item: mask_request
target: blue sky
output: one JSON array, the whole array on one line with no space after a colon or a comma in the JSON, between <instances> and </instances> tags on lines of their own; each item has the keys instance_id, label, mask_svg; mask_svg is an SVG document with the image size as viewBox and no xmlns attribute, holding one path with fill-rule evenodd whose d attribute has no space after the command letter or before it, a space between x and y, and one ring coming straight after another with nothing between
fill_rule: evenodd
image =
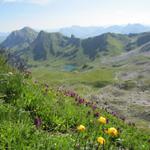
<instances>
[{"instance_id":1,"label":"blue sky","mask_svg":"<svg viewBox=\"0 0 150 150\"><path fill-rule=\"evenodd\" d=\"M36 29L50 29L70 26L74 25L87 26L98 26L118 24L139 23L146 24L150 24L150 0L0 0L0 31L3 32L9 32L9 31L21 28L25 26L29 26Z\"/></svg>"}]
</instances>

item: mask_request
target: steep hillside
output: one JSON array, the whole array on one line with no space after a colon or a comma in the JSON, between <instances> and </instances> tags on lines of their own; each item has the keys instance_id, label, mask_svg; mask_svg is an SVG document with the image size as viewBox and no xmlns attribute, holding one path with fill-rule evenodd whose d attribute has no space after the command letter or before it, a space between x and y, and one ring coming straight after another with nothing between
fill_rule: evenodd
<instances>
[{"instance_id":1,"label":"steep hillside","mask_svg":"<svg viewBox=\"0 0 150 150\"><path fill-rule=\"evenodd\" d=\"M124 35L114 34L111 33L107 33L96 37L86 39L82 41L82 46L85 53L86 54L91 58L95 57L102 52L106 55L115 55L120 54L125 51L126 44L129 43L130 40L128 36Z\"/></svg>"},{"instance_id":2,"label":"steep hillside","mask_svg":"<svg viewBox=\"0 0 150 150\"><path fill-rule=\"evenodd\" d=\"M32 81L30 72L25 72L21 74L10 67L6 64L4 59L0 57L0 104L0 128L1 136L0 141L1 145L1 149L30 149L34 150L41 149L71 150L76 149L110 149L114 150L119 149L134 149L149 150L149 134L141 131L134 126L134 124L126 124L124 121L125 118L120 118L116 117L115 112L111 114L102 109L99 109L96 104L92 102L87 99L81 97L73 91L61 90L61 87L57 90L50 87L46 83L42 84L37 81Z\"/></svg>"},{"instance_id":3,"label":"steep hillside","mask_svg":"<svg viewBox=\"0 0 150 150\"><path fill-rule=\"evenodd\" d=\"M41 31L38 35L38 36L30 46L29 49L32 51L33 55L33 59L36 60L42 59L45 60L51 57L51 56L56 57L62 56L62 57L66 55L64 54L68 52L68 58L69 56L69 52L70 50L73 54L80 46L80 39L74 38L75 37L69 38L64 36L59 33L47 33L43 31Z\"/></svg>"},{"instance_id":4,"label":"steep hillside","mask_svg":"<svg viewBox=\"0 0 150 150\"><path fill-rule=\"evenodd\" d=\"M14 31L8 36L4 42L2 42L0 46L7 49L21 50L25 48L34 41L37 36L38 33L32 29L28 27L24 27L24 28L20 30Z\"/></svg>"},{"instance_id":5,"label":"steep hillside","mask_svg":"<svg viewBox=\"0 0 150 150\"><path fill-rule=\"evenodd\" d=\"M45 62L52 63L49 61L53 60L64 61L65 63L82 65L97 59L105 57L110 57L117 56L129 51L133 51L140 47L145 45L146 44L150 41L150 33L131 34L127 35L110 33L106 33L98 36L85 39L80 39L73 36L69 37L64 36L60 33L49 33L42 31L38 33L33 30L29 28L26 27L22 29L17 31L12 32L7 38L1 45L0 47L4 48L8 50L15 56L24 58L30 65L31 63L40 61L41 62Z\"/></svg>"},{"instance_id":6,"label":"steep hillside","mask_svg":"<svg viewBox=\"0 0 150 150\"><path fill-rule=\"evenodd\" d=\"M146 33L134 34L129 34L130 39L131 37L131 42L129 43L128 44L126 47L127 52L128 51L133 50L141 46L142 46L147 43L150 42L150 32L144 32Z\"/></svg>"},{"instance_id":7,"label":"steep hillside","mask_svg":"<svg viewBox=\"0 0 150 150\"><path fill-rule=\"evenodd\" d=\"M81 60L85 60L92 59L92 60L96 58L96 56L100 55L101 53L107 55L117 55L124 51L126 43L127 44L129 40L129 38L125 35L120 35L108 33L95 37L82 40L73 36L73 34L70 38L62 35L63 34L57 33L49 33L42 31L37 35L37 33L28 28L24 28L20 30L12 32L8 37L1 45L2 48L10 49L12 53L15 49L15 54L18 55L23 55L35 61L42 60L48 60L55 57L61 59L66 59L73 62L80 62Z\"/></svg>"},{"instance_id":8,"label":"steep hillside","mask_svg":"<svg viewBox=\"0 0 150 150\"><path fill-rule=\"evenodd\" d=\"M71 38L63 36L62 34L58 33L48 33L41 31L38 36L32 44L30 44L29 51L32 52L33 58L33 60L37 61L38 60L47 60L51 58L52 57L59 57L60 59L64 59L64 58L70 61L71 62L75 62L75 60L79 60L79 61L84 59L86 60L91 59L91 60L95 59L101 55L109 55L111 56L118 55L125 51L126 45L130 42L130 38L129 37L125 35L113 34L109 33L101 35L96 37L90 38L83 40L76 38L72 35Z\"/></svg>"}]
</instances>

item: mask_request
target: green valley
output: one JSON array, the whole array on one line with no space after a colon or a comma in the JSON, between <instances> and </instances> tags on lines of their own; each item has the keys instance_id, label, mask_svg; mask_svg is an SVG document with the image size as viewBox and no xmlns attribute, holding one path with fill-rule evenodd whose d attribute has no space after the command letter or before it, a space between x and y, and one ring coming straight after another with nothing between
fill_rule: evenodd
<instances>
[{"instance_id":1,"label":"green valley","mask_svg":"<svg viewBox=\"0 0 150 150\"><path fill-rule=\"evenodd\" d=\"M1 120L0 129L1 135L0 144L3 149L59 149L63 148L64 150L73 149L110 149L114 150L119 149L149 150L150 122L150 116L149 112L150 108L150 79L149 75L150 69L150 53L149 49L150 43L149 37L150 33L131 34L127 35L110 33L103 34L98 36L85 39L80 39L73 36L67 37L59 33L50 33L43 31L37 32L30 28L26 27L22 29L12 32L0 46L1 50L0 68L0 110Z\"/></svg>"},{"instance_id":2,"label":"green valley","mask_svg":"<svg viewBox=\"0 0 150 150\"><path fill-rule=\"evenodd\" d=\"M78 94L69 88L68 89L64 89L60 86L56 88L55 85L67 83L78 85L80 81L82 86L88 84L93 86L102 87L113 82L113 71L105 69L91 71L87 74L86 72L74 74L73 72L67 73L66 72L62 73L55 72L45 75L46 79L42 76L40 81L31 78L31 72L24 72L20 73L15 69L6 64L5 58L0 57L0 104L0 128L1 136L0 143L1 149L57 149L62 149L66 150L70 149L95 149L99 148L110 149L138 149L149 150L149 134L141 129L137 129L133 123L125 123L123 118L117 116L116 112L109 112L103 108L99 108L95 101L90 101L89 99L80 97L80 94ZM40 71L37 75L36 70L32 72L34 77L40 77ZM44 79L50 83L43 82ZM82 91L84 92L87 94L88 91ZM66 82L68 78L70 82ZM81 93L82 89L78 89ZM104 139L104 143L100 141ZM41 67L40 70L44 73ZM107 122L104 121L106 117Z\"/></svg>"}]
</instances>

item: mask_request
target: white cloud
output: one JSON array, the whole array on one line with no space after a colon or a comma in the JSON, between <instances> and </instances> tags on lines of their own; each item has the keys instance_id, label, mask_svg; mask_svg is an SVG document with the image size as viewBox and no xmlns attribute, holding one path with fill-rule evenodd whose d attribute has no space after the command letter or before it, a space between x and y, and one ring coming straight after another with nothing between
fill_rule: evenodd
<instances>
[{"instance_id":1,"label":"white cloud","mask_svg":"<svg viewBox=\"0 0 150 150\"><path fill-rule=\"evenodd\" d=\"M26 3L35 4L44 5L49 3L55 0L0 0L0 3Z\"/></svg>"}]
</instances>

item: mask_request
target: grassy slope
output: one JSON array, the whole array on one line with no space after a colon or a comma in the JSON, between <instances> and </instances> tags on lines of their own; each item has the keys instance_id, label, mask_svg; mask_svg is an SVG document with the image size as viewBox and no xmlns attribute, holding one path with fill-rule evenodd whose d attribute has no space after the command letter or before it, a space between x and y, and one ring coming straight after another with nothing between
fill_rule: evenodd
<instances>
[{"instance_id":1,"label":"grassy slope","mask_svg":"<svg viewBox=\"0 0 150 150\"><path fill-rule=\"evenodd\" d=\"M124 50L124 45L120 42L122 41L117 40L114 38L110 36L108 36L107 42L109 43L107 47L109 50L109 55L113 56L121 54Z\"/></svg>"},{"instance_id":2,"label":"grassy slope","mask_svg":"<svg viewBox=\"0 0 150 150\"><path fill-rule=\"evenodd\" d=\"M109 114L103 110L96 109L92 109L94 104L90 104L93 106L86 106L85 102L81 104L75 101L75 97L65 96L63 92L59 92L45 85L38 83L33 83L31 79L27 78L28 74L22 75L13 70L3 63L3 59L0 59L0 83L1 81L0 90L0 131L1 135L0 142L1 149L15 149L19 150L24 149L31 149L35 150L46 149L62 149L67 150L85 147L89 149L96 149L98 145L97 146L96 138L99 136L103 136L106 140L105 149L112 149L116 150L118 146L119 147L138 150L149 150L149 145L148 141L149 135L139 130L132 126L129 126L119 119ZM103 132L102 128L106 129L112 126L118 128L119 132L119 136L115 138L110 137L110 136ZM97 118L93 116L96 112L97 113L109 119L109 123L103 126L97 122ZM86 128L85 132L79 134L76 130L76 126L80 124L84 124ZM42 121L37 129L34 124L35 118L39 117ZM78 79L84 81L82 74ZM86 75L86 79L88 79L90 75ZM13 71L13 74L9 73L9 71ZM97 73L95 73L95 77L97 77ZM95 80L94 78L91 82Z\"/></svg>"},{"instance_id":3,"label":"grassy slope","mask_svg":"<svg viewBox=\"0 0 150 150\"><path fill-rule=\"evenodd\" d=\"M79 93L83 95L85 95L89 93L91 91L109 84L113 83L114 80L115 70L111 69L112 68L106 69L97 69L81 72L79 67L78 70L78 71L71 72L67 72L63 71L63 67L62 70L58 71L59 70L50 70L51 67L38 67L33 69L32 70L33 76L37 78L39 80L43 80L48 83L55 87L62 86L72 87Z\"/></svg>"},{"instance_id":4,"label":"grassy slope","mask_svg":"<svg viewBox=\"0 0 150 150\"><path fill-rule=\"evenodd\" d=\"M50 66L44 67L41 66L33 69L33 76L37 78L38 80L43 81L43 80L48 83L52 86L57 87L61 86L63 88L76 90L80 95L93 101L98 101L101 108L102 107L108 107L109 111L116 111L120 115L126 116L126 121L128 122L130 121L135 122L136 126L150 133L149 122L149 118L148 114L149 110L149 104L148 99L149 101L148 91L146 91L149 87L149 78L148 74L144 70L148 72L148 68L144 67L143 68L143 63L148 63L150 58L140 55L136 55L138 56L133 56L128 58L123 61L117 61L117 59L107 64L108 60L113 59L108 57L102 58L106 60L104 64L101 58L94 61L85 65L87 65L85 69L78 67L76 71L72 72L67 72L63 71L64 66L66 62L55 61L57 62L52 62ZM123 74L131 74L131 78L129 75L128 79L123 79L119 76L123 76ZM138 76L134 76L133 76L136 71ZM134 101L130 102L130 101L132 96ZM141 65L135 65L139 63ZM89 70L88 68L94 68ZM143 93L143 88L145 91ZM119 88L124 87L126 88Z\"/></svg>"}]
</instances>

